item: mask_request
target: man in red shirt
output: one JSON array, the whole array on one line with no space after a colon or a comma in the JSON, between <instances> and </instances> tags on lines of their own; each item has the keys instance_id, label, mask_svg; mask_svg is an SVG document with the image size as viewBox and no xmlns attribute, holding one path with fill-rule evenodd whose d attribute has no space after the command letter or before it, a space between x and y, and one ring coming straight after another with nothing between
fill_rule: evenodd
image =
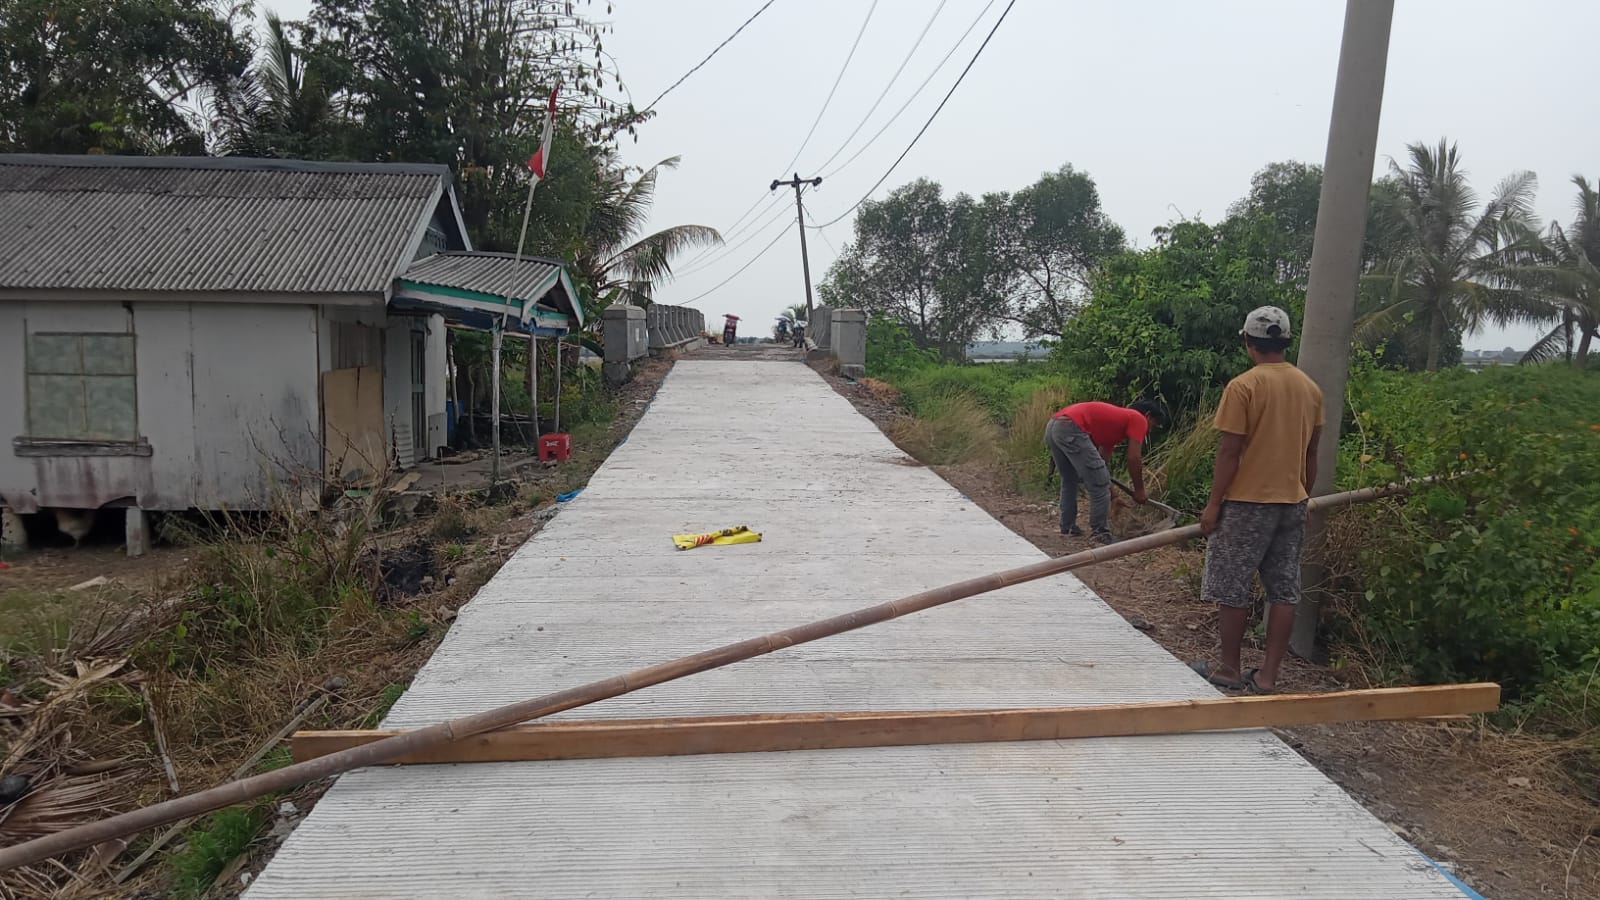
<instances>
[{"instance_id":1,"label":"man in red shirt","mask_svg":"<svg viewBox=\"0 0 1600 900\"><path fill-rule=\"evenodd\" d=\"M1126 439L1128 443L1127 460L1135 501L1141 504L1147 502L1142 465L1142 445L1159 410L1153 401L1141 400L1126 408L1098 401L1076 403L1059 410L1047 427L1045 440L1061 478L1060 509L1060 530L1062 534L1080 535L1084 532L1077 526L1077 486L1080 479L1084 482L1090 499L1090 530L1097 543L1108 544L1114 541L1107 524L1110 504L1110 475L1106 464L1116 446Z\"/></svg>"}]
</instances>

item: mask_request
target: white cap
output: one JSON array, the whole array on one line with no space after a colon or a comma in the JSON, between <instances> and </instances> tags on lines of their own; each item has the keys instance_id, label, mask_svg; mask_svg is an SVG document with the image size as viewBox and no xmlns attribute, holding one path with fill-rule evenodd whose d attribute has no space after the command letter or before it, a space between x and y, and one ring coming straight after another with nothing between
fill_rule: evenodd
<instances>
[{"instance_id":1,"label":"white cap","mask_svg":"<svg viewBox=\"0 0 1600 900\"><path fill-rule=\"evenodd\" d=\"M1247 317L1240 334L1252 337L1268 339L1275 338L1287 339L1292 337L1290 317L1284 310L1273 306L1263 306L1252 311Z\"/></svg>"}]
</instances>

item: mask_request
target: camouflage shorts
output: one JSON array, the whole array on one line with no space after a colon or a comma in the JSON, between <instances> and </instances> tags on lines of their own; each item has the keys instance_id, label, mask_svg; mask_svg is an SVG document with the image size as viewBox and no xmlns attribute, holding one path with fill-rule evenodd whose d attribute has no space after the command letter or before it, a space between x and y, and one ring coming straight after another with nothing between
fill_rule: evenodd
<instances>
[{"instance_id":1,"label":"camouflage shorts","mask_svg":"<svg viewBox=\"0 0 1600 900\"><path fill-rule=\"evenodd\" d=\"M1306 503L1262 503L1224 501L1217 530L1209 536L1202 587L1202 598L1207 601L1233 607L1247 607L1252 576L1259 572L1267 601L1274 603L1295 604L1301 595L1300 568L1305 522Z\"/></svg>"}]
</instances>

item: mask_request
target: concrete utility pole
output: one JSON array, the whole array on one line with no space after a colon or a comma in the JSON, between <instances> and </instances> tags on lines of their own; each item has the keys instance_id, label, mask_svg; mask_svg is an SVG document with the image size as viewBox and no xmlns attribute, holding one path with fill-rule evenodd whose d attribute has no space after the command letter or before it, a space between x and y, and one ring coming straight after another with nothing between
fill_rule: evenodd
<instances>
[{"instance_id":1,"label":"concrete utility pole","mask_svg":"<svg viewBox=\"0 0 1600 900\"><path fill-rule=\"evenodd\" d=\"M1324 426L1318 451L1318 475L1311 494L1327 494L1333 486L1347 380L1357 292L1394 5L1393 0L1348 0L1346 8L1306 300L1298 365L1322 388L1325 408ZM1307 536L1310 561L1302 571L1307 594L1297 610L1290 650L1305 659L1314 654L1320 611L1320 592L1325 573L1321 560L1325 519L1321 514L1313 514Z\"/></svg>"},{"instance_id":2,"label":"concrete utility pole","mask_svg":"<svg viewBox=\"0 0 1600 900\"><path fill-rule=\"evenodd\" d=\"M795 172L793 179L788 181L776 180L772 181L769 191L774 191L780 186L792 186L795 192L806 296L807 323L810 323L813 307L812 292L805 232L806 228L801 194L802 186L808 184L814 187L819 186L823 180L820 176L812 179L803 179Z\"/></svg>"}]
</instances>

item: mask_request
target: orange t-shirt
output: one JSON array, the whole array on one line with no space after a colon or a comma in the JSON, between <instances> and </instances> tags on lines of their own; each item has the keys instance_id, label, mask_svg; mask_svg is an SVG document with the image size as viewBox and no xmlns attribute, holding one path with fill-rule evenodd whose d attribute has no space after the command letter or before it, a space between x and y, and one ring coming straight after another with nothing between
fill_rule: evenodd
<instances>
[{"instance_id":1,"label":"orange t-shirt","mask_svg":"<svg viewBox=\"0 0 1600 900\"><path fill-rule=\"evenodd\" d=\"M1323 423L1324 408L1321 390L1311 378L1288 362L1259 364L1231 381L1225 389L1215 417L1215 425L1220 431L1245 436L1245 445L1235 477L1225 499L1259 503L1296 503L1307 498L1304 484L1306 451L1315 429Z\"/></svg>"},{"instance_id":2,"label":"orange t-shirt","mask_svg":"<svg viewBox=\"0 0 1600 900\"><path fill-rule=\"evenodd\" d=\"M1126 439L1143 441L1148 432L1149 422L1141 412L1100 401L1090 401L1073 404L1059 410L1054 417L1058 418L1064 416L1070 419L1089 436L1097 448L1112 447Z\"/></svg>"}]
</instances>

